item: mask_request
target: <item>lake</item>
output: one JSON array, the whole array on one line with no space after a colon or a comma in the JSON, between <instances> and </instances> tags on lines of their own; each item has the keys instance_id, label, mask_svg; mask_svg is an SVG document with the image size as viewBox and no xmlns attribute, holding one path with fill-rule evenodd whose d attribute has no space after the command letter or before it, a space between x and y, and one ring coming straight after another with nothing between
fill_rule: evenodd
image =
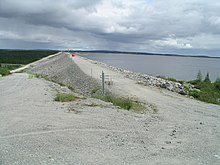
<instances>
[{"instance_id":1,"label":"lake","mask_svg":"<svg viewBox=\"0 0 220 165\"><path fill-rule=\"evenodd\" d=\"M146 74L154 76L163 76L175 78L179 80L191 80L195 79L199 70L200 70L204 78L208 71L209 73L211 81L215 81L217 77L220 77L220 59L214 58L187 57L168 56L154 55L148 55L126 54L103 53L87 53L82 56L90 59L98 61L117 67L132 71Z\"/></svg>"}]
</instances>

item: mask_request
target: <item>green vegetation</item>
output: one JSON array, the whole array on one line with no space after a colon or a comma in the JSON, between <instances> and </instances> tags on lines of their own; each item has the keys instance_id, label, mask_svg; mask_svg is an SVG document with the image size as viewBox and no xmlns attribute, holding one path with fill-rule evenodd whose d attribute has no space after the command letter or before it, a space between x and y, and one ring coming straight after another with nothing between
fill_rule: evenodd
<instances>
[{"instance_id":1,"label":"green vegetation","mask_svg":"<svg viewBox=\"0 0 220 165\"><path fill-rule=\"evenodd\" d=\"M220 90L220 78L218 77L215 82L214 85L217 90Z\"/></svg>"},{"instance_id":2,"label":"green vegetation","mask_svg":"<svg viewBox=\"0 0 220 165\"><path fill-rule=\"evenodd\" d=\"M183 84L185 82L181 80L177 80L174 78L162 76L157 76L157 78L159 78L170 81L175 82L179 82L177 83Z\"/></svg>"},{"instance_id":3,"label":"green vegetation","mask_svg":"<svg viewBox=\"0 0 220 165\"><path fill-rule=\"evenodd\" d=\"M42 78L48 81L49 81L48 75L42 74L35 74L33 75L37 78Z\"/></svg>"},{"instance_id":4,"label":"green vegetation","mask_svg":"<svg viewBox=\"0 0 220 165\"><path fill-rule=\"evenodd\" d=\"M110 94L108 94L104 96L97 96L95 97L104 101L113 103L113 105L118 106L121 108L128 110L132 110L136 112L142 112L144 110L144 106L139 103L128 98L118 97L114 96Z\"/></svg>"},{"instance_id":5,"label":"green vegetation","mask_svg":"<svg viewBox=\"0 0 220 165\"><path fill-rule=\"evenodd\" d=\"M27 64L40 59L49 55L56 53L58 51L44 50L0 50L0 74L3 76L9 75L11 70L21 67L21 64Z\"/></svg>"},{"instance_id":6,"label":"green vegetation","mask_svg":"<svg viewBox=\"0 0 220 165\"><path fill-rule=\"evenodd\" d=\"M60 102L70 102L76 100L76 96L73 96L75 95L68 93L70 94L64 94L58 93L55 98L54 100Z\"/></svg>"},{"instance_id":7,"label":"green vegetation","mask_svg":"<svg viewBox=\"0 0 220 165\"><path fill-rule=\"evenodd\" d=\"M10 74L10 70L11 70L21 67L21 65L17 64L0 64L0 74L3 76L9 75Z\"/></svg>"},{"instance_id":8,"label":"green vegetation","mask_svg":"<svg viewBox=\"0 0 220 165\"><path fill-rule=\"evenodd\" d=\"M209 77L209 73L208 72L204 80L205 83L211 83L211 81Z\"/></svg>"},{"instance_id":9,"label":"green vegetation","mask_svg":"<svg viewBox=\"0 0 220 165\"><path fill-rule=\"evenodd\" d=\"M217 78L215 82L211 82L210 77L208 72L203 80L203 77L201 71L199 70L195 80L190 81L186 82L177 80L173 78L167 78L163 76L158 76L158 78L161 78L166 80L180 83L184 85L184 87L188 93L186 93L190 96L194 97L195 99L209 103L218 104L220 105L220 78ZM192 90L190 90L186 84L188 83L194 85L194 89Z\"/></svg>"},{"instance_id":10,"label":"green vegetation","mask_svg":"<svg viewBox=\"0 0 220 165\"><path fill-rule=\"evenodd\" d=\"M94 87L96 88L92 89L91 93L93 96L96 92L97 94L97 91L101 88L97 87Z\"/></svg>"},{"instance_id":11,"label":"green vegetation","mask_svg":"<svg viewBox=\"0 0 220 165\"><path fill-rule=\"evenodd\" d=\"M196 78L197 81L202 81L202 75L200 69L199 71Z\"/></svg>"},{"instance_id":12,"label":"green vegetation","mask_svg":"<svg viewBox=\"0 0 220 165\"><path fill-rule=\"evenodd\" d=\"M208 72L206 76L203 81L202 78L202 76L200 70L197 76L197 79L192 81L189 81L189 83L193 84L196 89L196 90L189 91L189 95L192 96L197 99L208 103L219 104L220 106L220 78L217 78L215 82L213 83L211 82L209 77L209 73Z\"/></svg>"},{"instance_id":13,"label":"green vegetation","mask_svg":"<svg viewBox=\"0 0 220 165\"><path fill-rule=\"evenodd\" d=\"M9 75L10 74L10 70L9 69L0 67L0 74L3 76Z\"/></svg>"},{"instance_id":14,"label":"green vegetation","mask_svg":"<svg viewBox=\"0 0 220 165\"><path fill-rule=\"evenodd\" d=\"M49 55L57 53L57 51L47 50L0 50L0 63L17 64L27 64L40 59Z\"/></svg>"}]
</instances>

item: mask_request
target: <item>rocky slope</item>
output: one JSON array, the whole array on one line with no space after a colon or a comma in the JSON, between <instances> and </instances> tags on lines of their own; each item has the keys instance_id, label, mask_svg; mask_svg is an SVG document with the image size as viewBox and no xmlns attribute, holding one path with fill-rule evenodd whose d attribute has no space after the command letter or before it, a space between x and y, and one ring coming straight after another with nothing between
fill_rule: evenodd
<instances>
[{"instance_id":1,"label":"rocky slope","mask_svg":"<svg viewBox=\"0 0 220 165\"><path fill-rule=\"evenodd\" d=\"M100 84L94 79L82 72L79 68L73 61L68 58L71 58L67 55L63 54L57 56L50 59L47 59L36 64L31 66L31 67L27 72L33 73L47 78L52 81L56 82L62 85L65 85L72 89L76 92L82 94L86 96L90 96L94 92L99 92L100 86Z\"/></svg>"}]
</instances>

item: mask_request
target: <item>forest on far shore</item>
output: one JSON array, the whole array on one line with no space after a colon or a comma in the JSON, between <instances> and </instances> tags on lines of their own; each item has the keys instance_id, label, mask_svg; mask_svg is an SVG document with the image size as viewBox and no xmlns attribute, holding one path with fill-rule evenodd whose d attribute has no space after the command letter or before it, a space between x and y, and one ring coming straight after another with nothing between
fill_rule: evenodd
<instances>
[{"instance_id":1,"label":"forest on far shore","mask_svg":"<svg viewBox=\"0 0 220 165\"><path fill-rule=\"evenodd\" d=\"M51 50L0 50L0 63L15 64L27 64L33 62L50 55L53 54L57 53L59 51Z\"/></svg>"}]
</instances>

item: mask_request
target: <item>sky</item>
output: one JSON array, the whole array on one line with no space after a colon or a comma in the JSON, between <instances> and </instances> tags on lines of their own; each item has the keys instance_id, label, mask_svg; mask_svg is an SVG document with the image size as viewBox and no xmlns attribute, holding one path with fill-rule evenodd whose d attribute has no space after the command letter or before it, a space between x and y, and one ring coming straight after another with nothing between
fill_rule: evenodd
<instances>
[{"instance_id":1,"label":"sky","mask_svg":"<svg viewBox=\"0 0 220 165\"><path fill-rule=\"evenodd\" d=\"M94 50L100 49L104 50L133 51L145 52L182 54L220 56L220 0L214 0L209 1L205 0L0 0L0 49L71 49Z\"/></svg>"}]
</instances>

